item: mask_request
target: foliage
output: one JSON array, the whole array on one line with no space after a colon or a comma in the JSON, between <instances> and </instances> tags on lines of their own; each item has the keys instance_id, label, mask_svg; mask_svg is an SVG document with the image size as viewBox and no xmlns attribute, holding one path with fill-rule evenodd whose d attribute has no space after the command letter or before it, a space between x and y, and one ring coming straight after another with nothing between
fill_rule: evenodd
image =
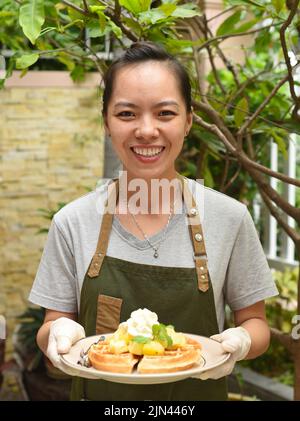
<instances>
[{"instance_id":1,"label":"foliage","mask_svg":"<svg viewBox=\"0 0 300 421\"><path fill-rule=\"evenodd\" d=\"M38 210L43 218L44 218L51 221L56 213L66 205L67 204L63 202L59 202L57 206L57 209L51 209L39 208ZM38 230L37 234L41 234L48 233L49 229L50 228L42 228Z\"/></svg>"},{"instance_id":2,"label":"foliage","mask_svg":"<svg viewBox=\"0 0 300 421\"><path fill-rule=\"evenodd\" d=\"M280 46L278 26L288 11L283 1L281 3L279 16L275 10L279 8L274 2L266 1L249 5L249 2L232 0L226 2L228 6L236 7L236 11L225 20L216 31L217 35L233 34L237 32L237 23L245 20L247 10L255 18L247 23L251 28L258 23L262 27L267 19L272 19L275 27L259 31L253 35L254 40L251 46L240 48L244 59L242 63L234 63L242 88L237 89L234 73L228 68L211 69L206 78L208 88L206 94L207 99L214 108L219 111L226 124L232 133L236 133L246 120L262 103L285 74L285 67L283 63L282 50ZM218 137L197 126L193 128L189 139L184 148L180 163L180 168L187 176L204 179L205 185L223 191L252 207L254 198L257 193L257 187L255 182L236 160L231 160L227 176L227 180L234 178L234 182L227 186L223 179L225 168L228 163L226 159L228 154L224 146L218 141ZM268 167L270 166L269 155L270 142L274 141L278 146L280 156L279 171L283 171L283 163L287 155L289 135L289 131L300 134L300 123L292 120L290 91L285 83L270 101L251 126L251 146L255 160ZM299 38L294 28L291 28L290 39L292 48L292 38L296 44ZM199 166L199 144L202 151L202 169ZM193 96L199 101L199 92L195 91ZM246 29L243 24L238 31L242 32ZM261 7L254 6L261 3Z\"/></svg>"},{"instance_id":3,"label":"foliage","mask_svg":"<svg viewBox=\"0 0 300 421\"><path fill-rule=\"evenodd\" d=\"M297 311L297 283L299 268L292 269L287 269L283 272L277 271L272 272L279 292L279 295L268 300L266 304L266 313L270 326L286 333L290 334L293 328L292 319ZM279 381L288 385L293 385L294 375L293 361L287 350L280 344L276 341L272 340L268 351L257 359L244 361L240 364L249 367L260 373L271 377Z\"/></svg>"},{"instance_id":4,"label":"foliage","mask_svg":"<svg viewBox=\"0 0 300 421\"><path fill-rule=\"evenodd\" d=\"M279 29L288 17L290 11L284 0L267 0L256 2L245 0L225 0L224 5L229 11L216 29L213 20L206 24L206 31L201 26L206 18L195 3L176 0L149 1L111 0L68 1L46 0L26 0L20 4L12 0L0 0L0 44L14 51L7 67L7 78L15 67L26 73L28 69L44 68L45 57L50 67L54 61L69 71L74 81L82 82L87 72L96 70L102 74L111 61L105 46L109 40L109 51L118 50L134 40L148 39L163 44L167 50L179 56L189 71L192 81L195 103L201 100L200 82L194 51L209 53L211 69L206 78L208 89L205 95L209 103L220 115L229 131L234 135L269 95L286 73ZM222 191L251 206L258 187L251 176L240 164L238 160L230 158L226 148L217 136L195 123L176 166L183 174L192 178L202 178L207 186ZM269 165L269 145L271 140L277 143L282 158L286 158L289 132L300 132L299 121L295 121L292 114L293 104L288 86L284 84L271 99L251 125L246 147L253 149L253 159L265 166ZM253 32L253 44L246 47L241 46L242 62L232 62L228 59L223 59L223 64L217 68L214 62L220 54L222 43L226 38L249 32ZM287 37L289 49L297 55L299 40L299 17L288 28ZM190 19L202 29L194 36L186 36L186 30L179 29L181 24L188 26ZM202 111L195 106L195 110L200 117L205 117Z\"/></svg>"},{"instance_id":5,"label":"foliage","mask_svg":"<svg viewBox=\"0 0 300 421\"><path fill-rule=\"evenodd\" d=\"M163 1L158 7L151 7L151 1L132 1L124 0L119 2L90 0L87 7L81 8L82 4L81 0L76 0L71 3L71 8L69 2L49 0L26 0L21 4L12 0L0 0L1 13L0 18L0 44L15 52L9 63L6 76L9 77L13 68L22 69L26 72L29 67L34 69L40 58L54 59L64 65L76 82L83 79L86 72L93 70L102 71L106 66L106 60L101 61L97 56L105 51L105 40L109 37L113 46L116 41L122 46L124 41L124 34L130 31L132 39L156 39L168 37L170 46L174 49L182 44L177 38L174 25L178 18L188 18L201 14L194 3L178 5L178 0ZM114 14L116 7L120 7L120 12ZM183 42L185 46L192 45L188 42ZM87 35L92 42L86 41Z\"/></svg>"},{"instance_id":6,"label":"foliage","mask_svg":"<svg viewBox=\"0 0 300 421\"><path fill-rule=\"evenodd\" d=\"M25 356L26 363L26 367L29 371L34 370L38 368L42 362L43 353L38 347L36 343L36 337L39 329L43 323L45 314L45 309L40 307L28 307L24 313L20 316L18 318L20 321L19 327L17 332L18 342L17 346L21 347L20 348L20 353Z\"/></svg>"}]
</instances>

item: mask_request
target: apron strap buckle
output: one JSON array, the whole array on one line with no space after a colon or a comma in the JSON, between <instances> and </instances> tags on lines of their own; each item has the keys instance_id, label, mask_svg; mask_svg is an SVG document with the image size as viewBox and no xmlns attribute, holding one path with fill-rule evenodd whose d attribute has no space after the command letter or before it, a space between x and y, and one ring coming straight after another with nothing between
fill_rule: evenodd
<instances>
[{"instance_id":1,"label":"apron strap buckle","mask_svg":"<svg viewBox=\"0 0 300 421\"><path fill-rule=\"evenodd\" d=\"M203 292L204 292L208 291L209 287L209 275L207 263L208 259L206 254L200 255L198 255L194 254L195 265L197 274L198 282L198 289Z\"/></svg>"}]
</instances>

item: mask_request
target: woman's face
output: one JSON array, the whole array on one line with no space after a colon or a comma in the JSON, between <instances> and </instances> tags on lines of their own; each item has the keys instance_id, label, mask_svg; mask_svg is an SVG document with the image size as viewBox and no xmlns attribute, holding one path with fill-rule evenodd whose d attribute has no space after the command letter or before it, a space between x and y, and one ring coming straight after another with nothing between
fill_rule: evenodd
<instances>
[{"instance_id":1,"label":"woman's face","mask_svg":"<svg viewBox=\"0 0 300 421\"><path fill-rule=\"evenodd\" d=\"M192 124L192 113L187 113L184 100L181 95L176 77L166 64L153 61L129 66L118 71L115 78L113 90L107 109L107 114L105 118L105 127L107 132L111 137L114 148L130 178L171 178L175 176L175 161L181 151L184 138Z\"/></svg>"}]
</instances>

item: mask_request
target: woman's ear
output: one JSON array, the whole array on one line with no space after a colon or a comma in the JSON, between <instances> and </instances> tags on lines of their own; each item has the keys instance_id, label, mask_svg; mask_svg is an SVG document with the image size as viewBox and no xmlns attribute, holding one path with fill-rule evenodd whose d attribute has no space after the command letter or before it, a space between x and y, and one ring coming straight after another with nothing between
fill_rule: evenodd
<instances>
[{"instance_id":1,"label":"woman's ear","mask_svg":"<svg viewBox=\"0 0 300 421\"><path fill-rule=\"evenodd\" d=\"M107 121L107 117L105 116L103 116L104 125L105 135L108 137L110 137L110 133Z\"/></svg>"},{"instance_id":2,"label":"woman's ear","mask_svg":"<svg viewBox=\"0 0 300 421\"><path fill-rule=\"evenodd\" d=\"M186 135L187 136L192 126L193 122L193 113L192 110L189 114L188 112L187 120Z\"/></svg>"}]
</instances>

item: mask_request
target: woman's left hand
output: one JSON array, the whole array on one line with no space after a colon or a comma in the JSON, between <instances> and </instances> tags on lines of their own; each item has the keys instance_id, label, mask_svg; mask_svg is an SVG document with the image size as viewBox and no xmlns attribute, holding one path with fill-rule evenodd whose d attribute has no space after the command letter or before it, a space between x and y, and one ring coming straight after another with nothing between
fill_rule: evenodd
<instances>
[{"instance_id":1,"label":"woman's left hand","mask_svg":"<svg viewBox=\"0 0 300 421\"><path fill-rule=\"evenodd\" d=\"M231 353L230 357L224 364L201 373L192 377L203 380L212 379L218 379L224 377L228 375L232 372L236 362L244 359L248 355L251 345L251 339L250 335L246 329L240 326L235 328L230 328L222 332L222 333L211 336L211 339L215 340L221 343L221 345L225 352Z\"/></svg>"}]
</instances>

